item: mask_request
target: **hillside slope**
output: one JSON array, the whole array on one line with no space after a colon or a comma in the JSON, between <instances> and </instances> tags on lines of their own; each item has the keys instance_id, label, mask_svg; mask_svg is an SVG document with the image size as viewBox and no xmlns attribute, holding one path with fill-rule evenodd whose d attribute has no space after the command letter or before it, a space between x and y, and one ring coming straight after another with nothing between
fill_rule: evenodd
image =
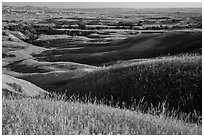
<instances>
[{"instance_id":1,"label":"hillside slope","mask_svg":"<svg viewBox=\"0 0 204 137\"><path fill-rule=\"evenodd\" d=\"M101 134L106 135L110 134L115 135L119 134L126 135L153 135L157 134L162 135L186 135L190 134L195 135L202 134L202 126L196 124L188 123L168 117L162 116L155 116L148 114L144 114L136 111L132 111L128 110L115 108L106 106L101 104L97 104L73 102L65 102L62 100L57 100L31 99L7 100L3 97L2 116L2 131L3 135L72 135L78 134L82 135L89 134Z\"/></svg>"},{"instance_id":2,"label":"hillside slope","mask_svg":"<svg viewBox=\"0 0 204 137\"><path fill-rule=\"evenodd\" d=\"M143 102L148 106L158 106L159 103L165 102L169 105L169 109L180 109L178 110L187 113L197 111L197 113L201 113L202 103L202 57L198 55L186 55L184 56L167 57L135 62L131 61L131 63L122 64L118 64L114 66L101 69L93 72L81 78L71 80L59 86L53 87L49 90L57 91L68 96L73 94L78 95L81 97L89 96L90 97L95 97L99 100L102 99L109 100L113 100L113 102L122 104L122 102L125 102L127 106L131 106L135 99L137 103L143 98Z\"/></svg>"},{"instance_id":3,"label":"hillside slope","mask_svg":"<svg viewBox=\"0 0 204 137\"><path fill-rule=\"evenodd\" d=\"M3 68L3 73L6 74L10 75L17 78L23 79L43 88L43 89L47 89L52 87L56 87L56 85L58 85L62 84L66 81L70 81L75 78L84 76L84 75L88 74L96 69L97 69L97 67L84 64L82 64L71 62L39 62L35 60L31 59L28 59L24 60L8 64Z\"/></svg>"},{"instance_id":4,"label":"hillside slope","mask_svg":"<svg viewBox=\"0 0 204 137\"><path fill-rule=\"evenodd\" d=\"M42 89L31 83L24 80L18 79L8 75L2 74L2 91L3 96L7 97L8 96L13 95L18 96L16 95L25 96L32 96L30 97L38 96L42 96L48 94L48 92Z\"/></svg>"},{"instance_id":5,"label":"hillside slope","mask_svg":"<svg viewBox=\"0 0 204 137\"><path fill-rule=\"evenodd\" d=\"M120 60L136 59L143 58L149 58L158 56L162 55L173 54L183 53L202 48L202 32L168 32L161 34L143 34L120 41L109 44L105 46L92 46L90 47L86 44L79 46L84 47L74 50L58 49L54 50L46 51L41 54L36 56L36 59L41 60L52 61L50 62L59 61L68 61L92 65L101 65L110 62Z\"/></svg>"}]
</instances>

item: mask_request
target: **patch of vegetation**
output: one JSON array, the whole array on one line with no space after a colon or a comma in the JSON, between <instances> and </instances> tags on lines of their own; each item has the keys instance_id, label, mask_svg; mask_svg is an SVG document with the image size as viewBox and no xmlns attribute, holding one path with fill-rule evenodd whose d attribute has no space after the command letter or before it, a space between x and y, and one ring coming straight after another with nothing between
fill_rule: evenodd
<instances>
[{"instance_id":1,"label":"patch of vegetation","mask_svg":"<svg viewBox=\"0 0 204 137\"><path fill-rule=\"evenodd\" d=\"M6 53L4 53L4 50L2 53L2 58L11 57L15 57L17 56L12 54Z\"/></svg>"},{"instance_id":2,"label":"patch of vegetation","mask_svg":"<svg viewBox=\"0 0 204 137\"><path fill-rule=\"evenodd\" d=\"M162 102L166 102L168 106L169 110L178 110L178 112L183 112L188 114L196 112L197 116L201 116L202 110L202 57L198 55L183 55L185 56L166 57L158 59L154 59L147 61L132 63L128 65L109 68L105 69L105 68L98 71L95 71L81 78L75 79L71 82L66 85L59 88L54 89L64 94L65 90L67 97L74 94L83 97L89 95L93 98L93 97L97 97L98 100L104 99L109 100L113 99L116 105L119 101L119 106L122 106L124 102L127 107L132 106L132 102L136 101L136 105L140 99L144 98L143 101L147 107L152 106L156 106Z\"/></svg>"},{"instance_id":3,"label":"patch of vegetation","mask_svg":"<svg viewBox=\"0 0 204 137\"><path fill-rule=\"evenodd\" d=\"M89 102L81 103L75 100L73 102L55 99L33 99L29 98L13 99L5 99L3 96L2 117L2 135L53 135L88 134L102 134L106 135L110 134L114 135L119 134L127 135L131 134L136 135L153 135L158 134L169 135L176 134L180 135L181 134L185 135L189 134L198 135L202 134L202 127L196 124L186 123L186 122L162 115L158 116L154 116L149 114L144 114L138 111L134 111L123 109L114 108L103 105L103 103L98 104L96 103L93 104Z\"/></svg>"},{"instance_id":4,"label":"patch of vegetation","mask_svg":"<svg viewBox=\"0 0 204 137\"><path fill-rule=\"evenodd\" d=\"M19 85L15 83L8 83L9 87L10 86L16 91L20 93L23 93L22 87Z\"/></svg>"},{"instance_id":5,"label":"patch of vegetation","mask_svg":"<svg viewBox=\"0 0 204 137\"><path fill-rule=\"evenodd\" d=\"M39 35L36 31L36 30L33 25L32 23L31 25L29 24L30 25L19 23L16 28L16 26L10 26L9 29L11 31L19 31L24 34L27 38L27 40L25 41L30 42L38 38L39 36Z\"/></svg>"}]
</instances>

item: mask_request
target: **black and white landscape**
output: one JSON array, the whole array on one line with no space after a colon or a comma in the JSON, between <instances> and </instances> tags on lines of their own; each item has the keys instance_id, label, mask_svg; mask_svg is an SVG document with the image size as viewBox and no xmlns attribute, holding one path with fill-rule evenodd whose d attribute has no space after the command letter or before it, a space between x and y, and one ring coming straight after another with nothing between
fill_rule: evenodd
<instances>
[{"instance_id":1,"label":"black and white landscape","mask_svg":"<svg viewBox=\"0 0 204 137\"><path fill-rule=\"evenodd\" d=\"M12 6L16 4L3 3L2 10L2 99L2 135L40 135L103 134L143 135L168 134L198 135L202 134L202 7L161 8L68 8L38 7L28 3L18 6Z\"/></svg>"}]
</instances>

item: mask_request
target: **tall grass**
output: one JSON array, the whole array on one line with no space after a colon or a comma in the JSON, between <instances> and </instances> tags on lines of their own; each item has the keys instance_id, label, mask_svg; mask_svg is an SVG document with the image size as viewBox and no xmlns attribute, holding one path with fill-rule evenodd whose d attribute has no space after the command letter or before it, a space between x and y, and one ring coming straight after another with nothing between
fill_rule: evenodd
<instances>
[{"instance_id":1,"label":"tall grass","mask_svg":"<svg viewBox=\"0 0 204 137\"><path fill-rule=\"evenodd\" d=\"M124 101L126 103L127 107L132 105L133 100L139 101L140 99L144 98L144 101L148 107L152 106L156 107L160 103L164 102L168 105L169 109L176 110L187 113L196 113L201 116L202 108L202 57L199 55L187 55L183 56L179 56L162 58L139 62L133 62L124 66L111 67L106 69L105 68L87 75L82 78L76 79L65 85L57 88L58 91L64 94L64 90L68 96L75 94L83 97L89 95L92 97L97 97L98 100L104 99L111 100L112 97L115 103L119 102L121 106Z\"/></svg>"},{"instance_id":2,"label":"tall grass","mask_svg":"<svg viewBox=\"0 0 204 137\"><path fill-rule=\"evenodd\" d=\"M77 101L69 102L71 101L64 102L64 100L50 99L32 99L28 98L14 99L7 99L3 97L2 118L2 131L3 135L53 135L88 134L126 134L124 135L133 134L141 134L139 135L155 134L202 134L202 127L196 124L192 124L179 120L174 119L169 117L165 117L162 115L158 116L154 116L149 114L144 114L138 111L132 111L125 109L114 108L106 106L102 104L90 103L81 103Z\"/></svg>"}]
</instances>

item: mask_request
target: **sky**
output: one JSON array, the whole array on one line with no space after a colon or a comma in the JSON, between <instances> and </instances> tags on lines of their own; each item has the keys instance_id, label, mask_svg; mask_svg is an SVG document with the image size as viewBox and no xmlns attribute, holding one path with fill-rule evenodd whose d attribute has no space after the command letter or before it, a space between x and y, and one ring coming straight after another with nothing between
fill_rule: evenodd
<instances>
[{"instance_id":1,"label":"sky","mask_svg":"<svg viewBox=\"0 0 204 137\"><path fill-rule=\"evenodd\" d=\"M41 7L60 8L184 8L188 7L195 8L199 7L200 8L202 7L202 3L200 2L3 2L3 5L18 6L32 6Z\"/></svg>"}]
</instances>

